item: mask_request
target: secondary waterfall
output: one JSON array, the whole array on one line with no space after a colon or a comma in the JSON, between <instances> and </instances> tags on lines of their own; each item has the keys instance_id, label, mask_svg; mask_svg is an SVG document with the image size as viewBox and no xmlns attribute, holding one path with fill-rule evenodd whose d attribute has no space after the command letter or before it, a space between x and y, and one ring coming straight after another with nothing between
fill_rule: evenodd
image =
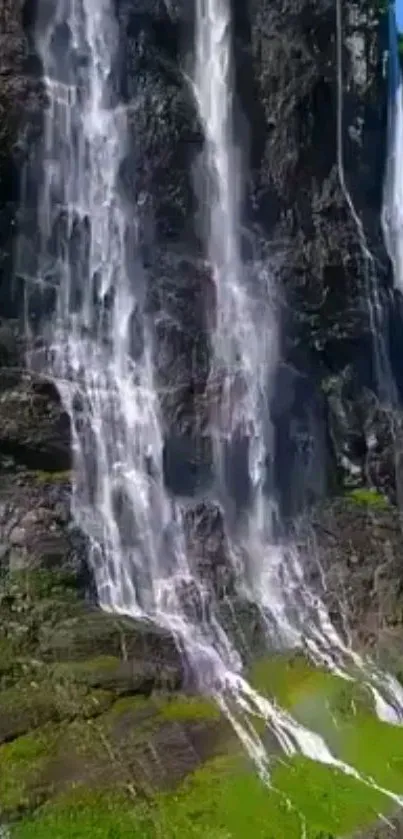
<instances>
[{"instance_id":1,"label":"secondary waterfall","mask_svg":"<svg viewBox=\"0 0 403 839\"><path fill-rule=\"evenodd\" d=\"M267 286L270 277L259 277L260 285L248 278L241 258L239 241L241 189L241 155L234 142L233 123L233 92L231 46L231 21L229 4L223 0L196 0L196 19L194 88L206 139L206 167L202 173L211 179L211 188L207 196L205 218L208 256L213 272L216 290L216 310L213 334L212 391L214 395L214 414L212 426L215 448L217 475L221 492L227 498L232 494L228 474L231 459L236 458L236 449L245 449L252 495L259 498L265 480L266 458L271 445L267 405L270 374L275 368L277 342L276 326L269 303Z\"/></svg>"},{"instance_id":2,"label":"secondary waterfall","mask_svg":"<svg viewBox=\"0 0 403 839\"><path fill-rule=\"evenodd\" d=\"M216 291L216 315L213 331L212 391L217 394L212 419L212 432L215 445L215 460L219 495L225 508L234 491L226 477L227 460L239 456L238 447L248 456L248 473L251 489L248 514L235 529L234 547L240 540L246 571L243 581L244 590L259 606L265 621L270 645L305 648L311 657L342 675L346 662L351 661L365 674L362 661L339 637L320 598L306 584L299 557L293 547L276 544L272 523L277 514L273 486L267 490L266 466L274 456L269 404L271 380L276 367L278 338L270 267L263 272L256 266L248 266L242 260L240 242L241 156L234 137L234 81L232 69L232 24L229 0L196 0L194 92L205 133L205 160L204 177L211 185L207 192L199 187L204 214L206 251L212 268ZM383 704L378 690L385 690L392 704L387 719L402 720L403 691L394 679L372 672L372 685L378 709ZM350 208L356 218L360 239L365 236L344 183L342 157L339 165ZM341 48L341 18L338 14L338 39Z\"/></svg>"},{"instance_id":3,"label":"secondary waterfall","mask_svg":"<svg viewBox=\"0 0 403 839\"><path fill-rule=\"evenodd\" d=\"M321 738L300 725L274 703L259 695L240 675L242 661L217 619L214 600L188 563L179 503L165 492L163 468L163 437L155 379L153 321L146 315L147 275L141 262L136 207L126 205L120 186L120 171L128 142L126 115L114 89L115 61L118 49L118 29L111 0L58 0L51 11L47 2L40 0L36 35L38 51L42 59L49 103L46 111L37 213L39 233L32 249L20 240L18 273L44 292L40 321L26 320L31 339L30 365L55 380L71 420L74 460L72 503L75 520L87 536L99 600L104 609L150 620L171 631L198 678L200 688L213 695L232 723L263 776L267 774L268 755L249 717L258 716L267 722L288 754L300 751L312 759L331 764L358 778L354 770L334 758ZM218 410L216 447L220 478L224 488L226 448L240 434L250 438L249 469L254 496L253 509L258 511L269 439L265 418L274 329L266 296L248 294L239 251L235 152L231 139L229 21L228 7L217 1L199 5L198 68L207 60L198 85L205 118L211 169L217 166L218 197L211 220L211 260L215 269L218 294L214 373L221 381L224 406ZM276 575L280 604L286 595L287 576ZM268 336L259 344L258 325L266 328ZM38 179L35 159L28 180ZM300 584L299 567L295 567L293 585Z\"/></svg>"},{"instance_id":4,"label":"secondary waterfall","mask_svg":"<svg viewBox=\"0 0 403 839\"><path fill-rule=\"evenodd\" d=\"M194 91L206 139L202 184L211 183L208 191L199 188L203 205L207 255L212 268L216 291L216 314L212 331L213 355L211 376L212 406L211 426L214 445L218 495L228 515L235 505L235 519L240 518L236 538L244 542L243 558L247 558L246 587L251 597L258 602L282 644L290 647L301 641L301 635L289 618L287 601L294 588L302 583L295 556L288 565L281 550L273 544L273 522L277 513L273 493L267 492L268 466L273 457L273 436L269 407L272 376L276 368L278 338L270 270L256 265L248 266L242 260L240 244L240 206L242 197L241 156L234 139L234 93L230 5L228 0L196 0ZM238 481L249 482L249 487L243 487L247 511L237 509L233 483L238 477ZM242 459L247 465L239 471L239 463Z\"/></svg>"},{"instance_id":5,"label":"secondary waterfall","mask_svg":"<svg viewBox=\"0 0 403 839\"><path fill-rule=\"evenodd\" d=\"M216 395L212 414L212 431L215 447L215 462L219 495L225 508L230 507L234 492L230 481L226 480L226 467L241 457L247 458L247 471L250 487L246 516L244 511L234 537L235 543L241 540L244 563L246 557L246 588L250 596L259 603L266 621L271 645L275 641L284 647L302 646L308 639L316 658L327 663L331 660L321 647L335 646L337 637L321 606L317 608L309 591L305 590L303 574L296 553L291 548L286 551L274 543L273 522L277 514L273 488L267 485L267 467L275 454L269 407L271 379L276 368L278 339L270 269L261 272L258 266L248 266L243 262L240 250L241 156L234 139L234 91L230 5L229 0L196 0L194 91L206 138L204 177L212 183L205 200L205 190L200 190L204 213L206 249L213 273L216 291L216 317L213 329L212 391Z\"/></svg>"},{"instance_id":6,"label":"secondary waterfall","mask_svg":"<svg viewBox=\"0 0 403 839\"><path fill-rule=\"evenodd\" d=\"M403 92L402 77L398 52L398 39L394 4L390 2L388 11L389 21L389 52L388 65L389 87L388 138L388 153L384 187L384 200L382 218L384 237L389 256L392 262L395 286L403 293L403 134Z\"/></svg>"}]
</instances>

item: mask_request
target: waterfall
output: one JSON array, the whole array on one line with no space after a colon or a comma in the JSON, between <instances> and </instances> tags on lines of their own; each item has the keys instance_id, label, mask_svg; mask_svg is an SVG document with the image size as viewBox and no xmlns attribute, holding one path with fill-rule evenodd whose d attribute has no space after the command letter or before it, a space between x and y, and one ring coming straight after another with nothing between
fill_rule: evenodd
<instances>
[{"instance_id":1,"label":"waterfall","mask_svg":"<svg viewBox=\"0 0 403 839\"><path fill-rule=\"evenodd\" d=\"M234 555L240 541L244 567L242 589L259 606L265 623L270 646L303 648L316 663L326 666L341 676L346 676L346 662L352 662L367 680L367 670L360 658L339 636L319 596L310 590L297 552L293 546L276 543L273 522L277 517L274 487L267 488L266 467L274 455L269 410L271 380L276 367L278 340L271 274L251 270L242 260L240 241L241 168L242 158L234 137L234 82L232 68L232 44L230 0L195 0L196 8L193 88L205 136L203 176L211 186L207 193L198 183L205 223L204 231L207 254L212 268L216 291L216 315L213 327L213 350L212 373L216 398L212 420L212 429L219 497L227 509L233 490L225 480L225 458L237 456L237 443L247 441L243 448L248 454L248 474L251 490L248 514L232 532ZM381 362L383 343L376 340L379 302L376 288L372 296L372 257L367 248L364 231L345 183L342 149L342 32L341 5L337 2L338 63L338 163L341 185L356 226L368 273L368 299L379 371L386 369ZM402 719L403 693L397 681L372 669L368 687L373 691L379 714L400 723ZM387 693L388 701L383 709L381 691Z\"/></svg>"},{"instance_id":2,"label":"waterfall","mask_svg":"<svg viewBox=\"0 0 403 839\"><path fill-rule=\"evenodd\" d=\"M149 621L172 632L201 689L214 697L231 722L263 777L267 778L269 758L252 721L258 716L272 729L287 754L298 752L358 777L355 770L335 759L320 736L295 722L289 714L251 688L241 674L242 661L219 622L215 601L187 560L180 503L166 492L163 468L163 434L154 366L154 324L146 309L148 276L141 259L141 237L135 209L123 196L120 173L129 145L126 113L117 96L114 81L119 42L112 0L58 0L51 11L47 0L40 0L36 34L37 48L42 60L48 95L36 211L39 230L30 249L26 238L20 238L17 272L39 291L34 312L27 308L27 328L30 339L29 365L54 379L71 421L73 449L72 511L77 524L86 535L99 601L103 609ZM213 375L218 378L223 397L216 413L215 446L220 491L228 492L224 463L239 434L249 438L248 468L254 497L252 524L258 524L263 491L265 455L270 454L270 430L266 423L268 386L275 357L275 327L267 293L267 276L260 276L252 294L240 255L238 230L240 198L237 180L237 155L232 141L230 65L230 14L224 0L199 0L197 46L197 92L206 130L209 168L215 173L216 199L212 204L209 239L217 289L217 322L214 332ZM273 575L264 589L280 620L285 596L298 611L297 588L303 589L299 565L291 562L293 579L283 572L283 555L277 552L276 591L270 591ZM36 159L25 183L38 181Z\"/></svg>"},{"instance_id":3,"label":"waterfall","mask_svg":"<svg viewBox=\"0 0 403 839\"><path fill-rule=\"evenodd\" d=\"M382 217L382 222L385 242L393 268L394 283L398 290L403 294L403 156L401 151L403 147L403 89L398 50L398 42L394 3L390 2L388 11L389 23L389 59L388 63L389 87L388 136L388 151L384 187L384 197Z\"/></svg>"},{"instance_id":4,"label":"waterfall","mask_svg":"<svg viewBox=\"0 0 403 839\"><path fill-rule=\"evenodd\" d=\"M188 564L179 504L166 493L163 470L163 438L154 368L154 329L144 310L148 280L140 256L139 228L134 207L125 206L120 183L120 169L127 150L128 136L125 110L116 99L113 83L119 31L112 12L112 0L58 0L52 14L42 1L36 30L37 48L42 60L49 102L46 112L37 213L39 233L35 242L36 273L32 275L33 252L21 238L17 271L42 292L42 304L38 318L38 298L33 320L27 312L27 329L31 339L28 364L55 380L71 421L73 450L72 511L77 524L87 536L99 601L104 610L150 621L172 632L191 667L201 689L213 696L227 714L263 776L267 774L268 756L249 718L257 715L265 719L289 753L299 750L311 758L338 764L318 735L307 731L269 701L258 695L240 675L242 661L216 618L212 598ZM44 300L50 287L52 302L50 314Z\"/></svg>"},{"instance_id":5,"label":"waterfall","mask_svg":"<svg viewBox=\"0 0 403 839\"><path fill-rule=\"evenodd\" d=\"M234 143L233 120L233 72L231 56L231 17L229 3L215 0L196 0L196 20L194 90L206 141L203 181L210 177L211 187L206 197L204 217L208 259L212 268L216 291L216 311L213 329L213 355L210 385L212 396L212 431L219 496L228 509L228 502L236 500L235 482L245 480L249 485L243 487L243 500L250 495L255 509L260 509L266 477L268 457L273 454L272 429L268 408L270 381L277 360L277 328L271 305L271 277L267 270L251 276L242 261L239 241L242 161L240 151ZM270 520L261 515L260 527L270 527Z\"/></svg>"},{"instance_id":6,"label":"waterfall","mask_svg":"<svg viewBox=\"0 0 403 839\"><path fill-rule=\"evenodd\" d=\"M247 475L250 487L248 513L241 516L233 535L235 557L237 542L241 542L241 553L245 564L243 586L250 598L259 604L266 624L271 646L274 640L282 648L302 647L307 636L316 659L329 664L328 647L333 646L337 637L329 622L323 619L324 609L315 607L315 600L304 585L304 576L296 552L290 548L286 551L275 542L273 524L277 517L274 489L267 480L267 466L275 457L269 406L271 383L278 357L278 339L275 308L273 304L273 281L269 271L263 272L247 265L242 260L240 243L241 155L235 144L233 125L234 91L230 5L229 0L196 0L194 92L206 140L203 173L211 185L206 194L198 185L204 212L206 251L212 268L216 291L216 314L213 330L212 390L215 396L212 414L212 422L218 495L226 510L231 509L233 489L225 479L228 460L247 456ZM312 616L318 625L314 641L312 626Z\"/></svg>"},{"instance_id":7,"label":"waterfall","mask_svg":"<svg viewBox=\"0 0 403 839\"><path fill-rule=\"evenodd\" d=\"M212 268L216 291L216 313L212 333L213 354L210 389L213 395L211 424L214 448L218 495L228 515L234 505L234 477L249 483L249 492L244 488L244 506L249 508L248 513L236 509L235 520L241 512L238 534L244 542L243 557L247 557L246 582L251 597L259 602L268 613L282 642L291 647L301 638L288 619L286 604L287 571L283 554L273 543L273 526L277 510L273 492L268 492L268 467L273 459L274 445L269 406L272 378L276 368L278 349L277 323L273 303L273 280L268 269L247 265L242 261L240 241L240 219L242 158L234 139L233 120L234 90L231 42L231 16L229 0L196 0L194 92L205 135L205 145L202 188L207 178L211 189L199 189L204 217L207 255Z\"/></svg>"},{"instance_id":8,"label":"waterfall","mask_svg":"<svg viewBox=\"0 0 403 839\"><path fill-rule=\"evenodd\" d=\"M38 274L51 276L56 288L56 306L52 322L46 327L49 334L47 360L50 372L58 384L72 424L74 455L73 510L76 521L88 535L100 602L107 609L132 613L159 613L168 594L168 568L161 558L171 553L176 567L180 568L182 552L175 518L164 491L162 468L162 442L157 395L154 386L152 333L142 311L145 278L141 264L136 256L137 230L118 195L119 168L124 155L127 132L125 110L113 104L111 80L119 37L108 0L74 1L69 5L58 3L53 20L38 23L38 47L42 58L49 98L45 129L43 180L39 210L40 238Z\"/></svg>"}]
</instances>

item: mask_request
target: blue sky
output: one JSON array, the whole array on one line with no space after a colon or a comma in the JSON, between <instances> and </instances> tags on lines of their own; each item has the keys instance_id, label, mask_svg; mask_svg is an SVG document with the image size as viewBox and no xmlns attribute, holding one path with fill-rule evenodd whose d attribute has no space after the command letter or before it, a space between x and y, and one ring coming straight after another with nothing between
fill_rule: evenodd
<instances>
[{"instance_id":1,"label":"blue sky","mask_svg":"<svg viewBox=\"0 0 403 839\"><path fill-rule=\"evenodd\" d=\"M396 0L396 4L397 22L400 29L403 30L403 0Z\"/></svg>"}]
</instances>

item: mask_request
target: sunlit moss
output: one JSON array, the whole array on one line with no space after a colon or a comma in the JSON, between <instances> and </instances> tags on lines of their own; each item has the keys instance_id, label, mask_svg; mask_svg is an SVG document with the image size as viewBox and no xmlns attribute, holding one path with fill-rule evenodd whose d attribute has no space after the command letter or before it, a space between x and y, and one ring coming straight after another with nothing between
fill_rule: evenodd
<instances>
[{"instance_id":1,"label":"sunlit moss","mask_svg":"<svg viewBox=\"0 0 403 839\"><path fill-rule=\"evenodd\" d=\"M353 502L364 507L380 509L388 509L390 506L388 499L375 489L357 488L346 493L346 497L350 499Z\"/></svg>"},{"instance_id":2,"label":"sunlit moss","mask_svg":"<svg viewBox=\"0 0 403 839\"><path fill-rule=\"evenodd\" d=\"M160 719L174 721L221 720L221 715L220 710L214 702L198 697L176 697L165 702L161 707L159 714Z\"/></svg>"}]
</instances>

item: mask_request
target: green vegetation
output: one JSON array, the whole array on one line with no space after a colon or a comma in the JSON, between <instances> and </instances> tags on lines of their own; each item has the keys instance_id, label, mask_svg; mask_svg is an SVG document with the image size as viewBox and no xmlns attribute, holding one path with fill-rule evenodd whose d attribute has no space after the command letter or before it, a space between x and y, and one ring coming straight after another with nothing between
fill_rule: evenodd
<instances>
[{"instance_id":1,"label":"green vegetation","mask_svg":"<svg viewBox=\"0 0 403 839\"><path fill-rule=\"evenodd\" d=\"M115 720L124 715L131 714L129 715L137 716L138 712L147 709L153 716L156 712L155 700L141 696L135 696L129 695L121 698L115 701L108 714L108 720Z\"/></svg>"},{"instance_id":2,"label":"green vegetation","mask_svg":"<svg viewBox=\"0 0 403 839\"><path fill-rule=\"evenodd\" d=\"M10 577L1 590L0 629L0 820L12 822L10 839L216 839L301 839L301 819L306 821L306 839L338 838L376 820L377 812L391 813L392 802L379 792L332 767L314 763L300 756L285 760L261 718L250 719L257 733L265 739L271 754L271 788L262 782L248 763L234 732L215 704L207 699L154 690L165 663L156 664L156 682L147 660L148 640L136 623L88 610L76 595L74 577L44 572L26 572ZM251 669L250 678L260 691L290 711L299 722L323 735L332 753L394 792L403 793L403 730L387 726L375 719L372 694L367 687L310 667L300 654L262 659ZM367 492L351 494L352 502L369 505ZM368 493L372 505L375 493Z\"/></svg>"},{"instance_id":3,"label":"green vegetation","mask_svg":"<svg viewBox=\"0 0 403 839\"><path fill-rule=\"evenodd\" d=\"M52 570L38 569L32 570L28 569L10 573L2 586L0 593L0 599L7 602L10 607L13 600L15 609L21 606L21 601L25 600L25 610L37 608L38 600L48 599L57 600L62 599L65 604L68 600L78 602L79 598L77 590L77 577L72 573Z\"/></svg>"},{"instance_id":4,"label":"green vegetation","mask_svg":"<svg viewBox=\"0 0 403 839\"><path fill-rule=\"evenodd\" d=\"M387 498L379 492L377 490L364 488L357 488L346 493L346 497L357 504L364 507L380 509L387 509L389 506L389 502Z\"/></svg>"},{"instance_id":5,"label":"green vegetation","mask_svg":"<svg viewBox=\"0 0 403 839\"><path fill-rule=\"evenodd\" d=\"M54 839L127 839L225 839L297 839L301 836L301 823L306 821L306 839L318 839L322 836L338 836L374 820L376 813L388 804L382 795L368 790L360 783L341 773L300 758L277 767L273 774L273 790L269 788L238 759L219 758L207 764L191 776L173 793L157 794L150 803L120 790L93 791L78 789L63 796L14 828L12 832L13 839Z\"/></svg>"},{"instance_id":6,"label":"green vegetation","mask_svg":"<svg viewBox=\"0 0 403 839\"><path fill-rule=\"evenodd\" d=\"M0 749L0 815L4 817L9 814L14 814L37 805L41 801L38 788L41 772L49 761L49 757L54 751L56 740L56 729L50 727L43 729L39 732L20 737L13 742L3 745Z\"/></svg>"},{"instance_id":7,"label":"green vegetation","mask_svg":"<svg viewBox=\"0 0 403 839\"><path fill-rule=\"evenodd\" d=\"M394 805L387 796L337 769L297 756L286 761L278 753L272 756L270 787L260 780L247 762L239 745L234 749L234 737L224 748L225 754L208 761L177 785L171 787L171 774L175 775L180 754L157 745L161 727L182 725L185 741L187 723L219 722L219 710L205 699L156 695L151 698L127 696L117 700L110 709L88 722L81 718L63 725L50 725L0 748L0 813L15 813L40 805L35 813L28 813L12 827L11 839L164 839L285 839L300 839L302 823L306 824L306 839L326 839L348 834L375 821L379 812L389 813ZM374 717L372 695L367 688L310 667L302 656L276 657L256 663L250 676L258 688L290 710L298 721L325 735L333 754L395 793L403 793L403 730L386 725ZM157 762L164 766L164 786L154 786L144 748L156 751Z\"/></svg>"},{"instance_id":8,"label":"green vegetation","mask_svg":"<svg viewBox=\"0 0 403 839\"><path fill-rule=\"evenodd\" d=\"M82 684L94 687L105 686L116 683L119 679L119 672L122 666L121 660L114 656L107 656L105 655L82 661L64 662L54 665L53 671L55 676L62 680L72 681L78 684Z\"/></svg>"},{"instance_id":9,"label":"green vegetation","mask_svg":"<svg viewBox=\"0 0 403 839\"><path fill-rule=\"evenodd\" d=\"M61 484L70 483L72 478L72 470L66 470L50 472L48 471L37 470L31 473L36 481L40 484Z\"/></svg>"},{"instance_id":10,"label":"green vegetation","mask_svg":"<svg viewBox=\"0 0 403 839\"><path fill-rule=\"evenodd\" d=\"M165 702L162 707L159 715L161 720L174 721L190 721L195 720L216 721L220 720L221 716L218 706L214 703L210 701L195 697L178 697Z\"/></svg>"}]
</instances>

